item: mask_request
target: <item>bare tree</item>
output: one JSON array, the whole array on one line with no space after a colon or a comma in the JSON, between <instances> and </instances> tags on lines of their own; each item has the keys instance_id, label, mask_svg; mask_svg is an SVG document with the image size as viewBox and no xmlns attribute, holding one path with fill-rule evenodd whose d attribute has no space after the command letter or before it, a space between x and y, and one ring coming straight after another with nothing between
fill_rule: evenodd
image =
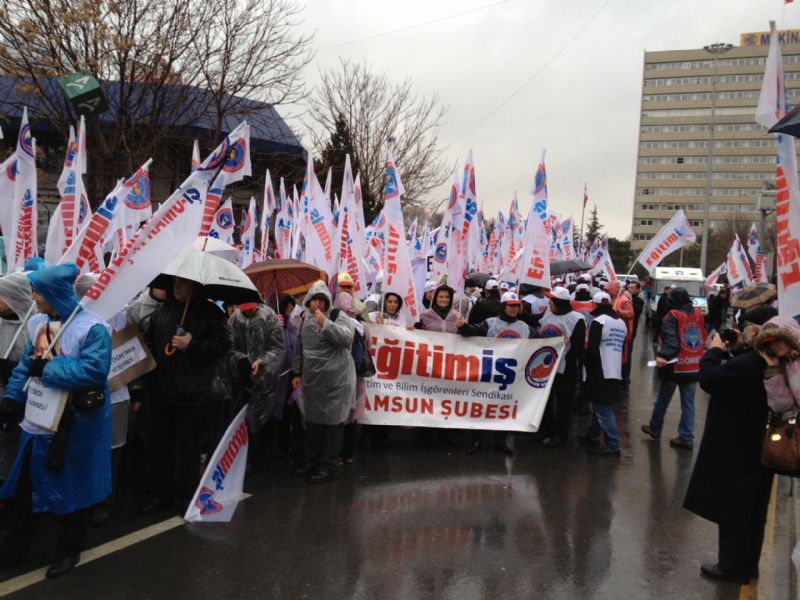
<instances>
[{"instance_id":1,"label":"bare tree","mask_svg":"<svg viewBox=\"0 0 800 600\"><path fill-rule=\"evenodd\" d=\"M320 154L340 121L350 133L355 158L360 167L364 196L382 197L387 146L391 146L406 191L405 202L419 204L424 194L444 182L452 170L440 157L437 134L443 122L445 109L440 106L437 93L428 98L418 96L414 93L412 81L408 78L397 84L393 83L386 74L372 72L365 63L357 63L341 60L339 66L321 73L321 81L309 99L308 114L312 122L308 124L315 147Z\"/></svg>"},{"instance_id":2,"label":"bare tree","mask_svg":"<svg viewBox=\"0 0 800 600\"><path fill-rule=\"evenodd\" d=\"M112 113L89 123L90 162L89 185L94 197L148 156L170 161L177 128L192 126L205 119L211 134L204 142L208 147L217 142L227 117L244 118L262 105L233 97L239 95L253 95L252 99L277 103L293 97L301 84L299 71L309 61L309 38L291 33L299 10L292 0L246 0L242 6L233 0L5 0L0 11L0 71L19 78L18 92L35 97L41 114L64 133L77 118L53 79L86 69L102 81Z\"/></svg>"}]
</instances>

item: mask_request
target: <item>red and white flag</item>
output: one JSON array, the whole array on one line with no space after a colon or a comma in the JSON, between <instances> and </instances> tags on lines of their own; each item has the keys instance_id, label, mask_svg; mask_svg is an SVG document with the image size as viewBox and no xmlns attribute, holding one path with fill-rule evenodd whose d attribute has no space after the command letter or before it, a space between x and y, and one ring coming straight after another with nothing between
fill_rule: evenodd
<instances>
[{"instance_id":1,"label":"red and white flag","mask_svg":"<svg viewBox=\"0 0 800 600\"><path fill-rule=\"evenodd\" d=\"M585 209L588 203L588 198L589 200L587 186L586 182L584 186L583 203L583 208Z\"/></svg>"},{"instance_id":2,"label":"red and white flag","mask_svg":"<svg viewBox=\"0 0 800 600\"><path fill-rule=\"evenodd\" d=\"M294 218L294 202L286 194L284 178L281 178L279 192L279 206L275 223L275 257L280 259L285 258L289 258L291 255L292 235Z\"/></svg>"},{"instance_id":3,"label":"red and white flag","mask_svg":"<svg viewBox=\"0 0 800 600\"><path fill-rule=\"evenodd\" d=\"M754 262L755 266L755 270L754 277L756 282L761 283L765 283L768 281L767 277L763 251L758 236L757 228L755 223L753 223L748 234L747 247L748 253Z\"/></svg>"},{"instance_id":4,"label":"red and white flag","mask_svg":"<svg viewBox=\"0 0 800 600\"><path fill-rule=\"evenodd\" d=\"M200 164L200 153L198 140L194 140L193 147L192 157L191 162L191 172L196 171Z\"/></svg>"},{"instance_id":5,"label":"red and white flag","mask_svg":"<svg viewBox=\"0 0 800 600\"><path fill-rule=\"evenodd\" d=\"M645 268L651 274L657 265L668 255L686 245L696 241L696 237L683 211L679 210L666 225L659 230L650 242L642 251L637 259Z\"/></svg>"},{"instance_id":6,"label":"red and white flag","mask_svg":"<svg viewBox=\"0 0 800 600\"><path fill-rule=\"evenodd\" d=\"M32 137L28 121L27 108L24 108L16 148L16 168L14 174L14 190L11 199L11 220L9 232L4 235L8 272L21 271L29 258L37 255L37 186L35 156L35 139Z\"/></svg>"},{"instance_id":7,"label":"red and white flag","mask_svg":"<svg viewBox=\"0 0 800 600\"><path fill-rule=\"evenodd\" d=\"M192 245L197 238L204 216L204 205L209 182L229 159L230 149L236 145L246 131L247 124L243 123L226 137L222 144L206 159L160 207L111 262L81 301L83 307L107 321L156 277L164 266L164 257L174 256Z\"/></svg>"},{"instance_id":8,"label":"red and white flag","mask_svg":"<svg viewBox=\"0 0 800 600\"><path fill-rule=\"evenodd\" d=\"M549 289L551 287L549 258L550 242L550 237L545 230L544 222L540 219L540 214L534 205L528 216L523 244L524 248L520 264L519 284L527 284Z\"/></svg>"},{"instance_id":9,"label":"red and white flag","mask_svg":"<svg viewBox=\"0 0 800 600\"><path fill-rule=\"evenodd\" d=\"M727 278L731 287L740 285L744 287L750 286L754 284L754 277L744 248L737 234L729 251L726 261Z\"/></svg>"},{"instance_id":10,"label":"red and white flag","mask_svg":"<svg viewBox=\"0 0 800 600\"><path fill-rule=\"evenodd\" d=\"M386 242L384 265L384 279L382 287L383 293L392 292L397 294L403 299L402 310L407 322L413 323L419 321L419 311L415 289L415 284L406 237L400 198L405 191L391 153L387 159L384 195L385 236Z\"/></svg>"},{"instance_id":11,"label":"red and white flag","mask_svg":"<svg viewBox=\"0 0 800 600\"><path fill-rule=\"evenodd\" d=\"M780 314L784 317L794 317L800 314L800 191L798 187L797 166L794 137L784 134L776 134L777 142L776 199L776 217L778 301ZM755 118L758 123L765 127L770 128L786 114L786 101L781 52L777 33L774 22L770 22L771 30L770 43L764 77Z\"/></svg>"},{"instance_id":12,"label":"red and white flag","mask_svg":"<svg viewBox=\"0 0 800 600\"><path fill-rule=\"evenodd\" d=\"M148 160L139 170L126 180L120 180L113 190L109 193L98 208L97 212L93 214L77 235L70 246L60 258L57 263L72 262L77 264L81 272L89 272L98 273L104 268L103 259L103 246L117 220L117 216L123 205L127 196L134 187L138 175L149 166L152 161Z\"/></svg>"},{"instance_id":13,"label":"red and white flag","mask_svg":"<svg viewBox=\"0 0 800 600\"><path fill-rule=\"evenodd\" d=\"M232 133L225 138L229 140L229 146L224 149L224 160L214 181L209 187L205 201L204 214L199 236L207 236L214 216L217 210L226 186L238 182L251 175L250 144L250 127L246 123L242 123L236 128L237 136Z\"/></svg>"},{"instance_id":14,"label":"red and white flag","mask_svg":"<svg viewBox=\"0 0 800 600\"><path fill-rule=\"evenodd\" d=\"M706 294L708 295L709 290L711 286L715 284L721 276L727 272L727 261L719 265L706 279L705 284Z\"/></svg>"},{"instance_id":15,"label":"red and white flag","mask_svg":"<svg viewBox=\"0 0 800 600\"><path fill-rule=\"evenodd\" d=\"M258 254L258 260L262 261L267 259L268 255L270 222L272 215L276 209L276 202L270 172L267 168L264 196L259 224L261 243Z\"/></svg>"},{"instance_id":16,"label":"red and white flag","mask_svg":"<svg viewBox=\"0 0 800 600\"><path fill-rule=\"evenodd\" d=\"M363 300L368 295L366 266L363 247L364 243L363 234L359 234L356 213L360 209L356 205L356 197L351 165L350 156L346 155L342 188L342 196L338 220L337 236L338 252L338 272L347 271L351 276L354 282L354 295Z\"/></svg>"},{"instance_id":17,"label":"red and white flag","mask_svg":"<svg viewBox=\"0 0 800 600\"><path fill-rule=\"evenodd\" d=\"M241 226L241 236L240 238L242 246L239 256L238 266L243 270L255 262L255 241L256 219L256 202L254 197L251 196L248 209L243 215Z\"/></svg>"}]
</instances>

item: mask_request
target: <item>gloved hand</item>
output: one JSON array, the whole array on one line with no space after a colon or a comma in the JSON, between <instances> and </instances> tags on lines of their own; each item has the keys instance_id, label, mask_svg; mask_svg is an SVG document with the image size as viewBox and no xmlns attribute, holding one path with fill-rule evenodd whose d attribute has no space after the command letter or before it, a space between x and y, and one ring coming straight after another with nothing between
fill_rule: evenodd
<instances>
[{"instance_id":1,"label":"gloved hand","mask_svg":"<svg viewBox=\"0 0 800 600\"><path fill-rule=\"evenodd\" d=\"M238 372L241 379L245 381L249 381L251 376L251 363L248 357L243 357L238 361L237 368Z\"/></svg>"},{"instance_id":2,"label":"gloved hand","mask_svg":"<svg viewBox=\"0 0 800 600\"><path fill-rule=\"evenodd\" d=\"M11 374L16 366L18 361L13 360L9 359L0 359L0 379L6 381L10 378Z\"/></svg>"},{"instance_id":3,"label":"gloved hand","mask_svg":"<svg viewBox=\"0 0 800 600\"><path fill-rule=\"evenodd\" d=\"M30 361L29 367L29 376L33 377L37 377L41 378L46 364L50 361L44 358L35 358Z\"/></svg>"},{"instance_id":4,"label":"gloved hand","mask_svg":"<svg viewBox=\"0 0 800 600\"><path fill-rule=\"evenodd\" d=\"M2 398L0 401L0 428L6 431L12 426L15 425L21 421L24 415L24 406L8 398Z\"/></svg>"}]
</instances>

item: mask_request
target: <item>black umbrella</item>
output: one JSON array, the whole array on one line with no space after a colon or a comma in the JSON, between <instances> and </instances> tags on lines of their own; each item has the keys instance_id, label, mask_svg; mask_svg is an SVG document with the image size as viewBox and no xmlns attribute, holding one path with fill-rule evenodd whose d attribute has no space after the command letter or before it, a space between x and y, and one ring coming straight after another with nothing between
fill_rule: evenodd
<instances>
[{"instance_id":1,"label":"black umbrella","mask_svg":"<svg viewBox=\"0 0 800 600\"><path fill-rule=\"evenodd\" d=\"M591 270L593 265L585 261L577 260L563 260L561 261L554 261L550 263L550 276L556 276L568 273Z\"/></svg>"},{"instance_id":2,"label":"black umbrella","mask_svg":"<svg viewBox=\"0 0 800 600\"><path fill-rule=\"evenodd\" d=\"M487 273L476 272L469 274L468 278L475 282L476 286L483 288L485 284L488 279L494 278L494 275Z\"/></svg>"},{"instance_id":3,"label":"black umbrella","mask_svg":"<svg viewBox=\"0 0 800 600\"><path fill-rule=\"evenodd\" d=\"M798 104L774 125L769 130L770 133L785 133L796 137L800 137L800 104Z\"/></svg>"}]
</instances>

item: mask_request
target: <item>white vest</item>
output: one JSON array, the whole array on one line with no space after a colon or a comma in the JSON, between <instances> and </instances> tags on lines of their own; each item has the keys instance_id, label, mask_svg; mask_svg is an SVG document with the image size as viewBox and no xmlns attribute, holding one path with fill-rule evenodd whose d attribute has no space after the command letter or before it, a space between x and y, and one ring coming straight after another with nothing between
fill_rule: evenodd
<instances>
[{"instance_id":1,"label":"white vest","mask_svg":"<svg viewBox=\"0 0 800 600\"><path fill-rule=\"evenodd\" d=\"M624 342L627 334L627 328L623 320L605 314L595 317L594 321L602 325L602 335L600 345L600 352L603 374L606 379L622 379L621 371Z\"/></svg>"},{"instance_id":2,"label":"white vest","mask_svg":"<svg viewBox=\"0 0 800 600\"><path fill-rule=\"evenodd\" d=\"M492 338L509 338L528 339L530 336L530 327L525 323L518 319L510 323L503 320L498 317L487 318L488 328L487 337Z\"/></svg>"},{"instance_id":3,"label":"white vest","mask_svg":"<svg viewBox=\"0 0 800 600\"><path fill-rule=\"evenodd\" d=\"M570 339L577 324L583 320L583 315L574 310L562 315L555 315L548 309L540 320L540 333L547 335L567 336L567 343L558 366L557 373L562 374L566 371L566 355L569 351L571 347Z\"/></svg>"}]
</instances>

